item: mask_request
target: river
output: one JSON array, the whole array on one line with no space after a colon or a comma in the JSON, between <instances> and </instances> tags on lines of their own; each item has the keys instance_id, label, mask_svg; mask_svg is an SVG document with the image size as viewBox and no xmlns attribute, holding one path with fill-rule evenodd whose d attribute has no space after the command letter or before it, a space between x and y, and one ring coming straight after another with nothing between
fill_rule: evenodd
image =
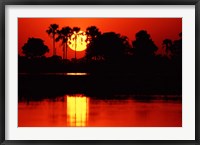
<instances>
[{"instance_id":1,"label":"river","mask_svg":"<svg viewBox=\"0 0 200 145\"><path fill-rule=\"evenodd\" d=\"M182 105L181 96L171 95L115 95L106 100L106 93L104 97L87 96L84 94L66 94L62 96L58 96L51 98L36 99L32 99L29 97L21 97L18 103L18 126L21 127L73 127L77 126L86 127L182 127Z\"/></svg>"}]
</instances>

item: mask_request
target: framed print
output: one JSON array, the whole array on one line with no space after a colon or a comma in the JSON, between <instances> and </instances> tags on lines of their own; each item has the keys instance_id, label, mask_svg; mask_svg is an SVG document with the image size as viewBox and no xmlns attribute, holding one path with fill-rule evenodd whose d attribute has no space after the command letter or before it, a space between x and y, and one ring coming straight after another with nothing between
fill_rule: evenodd
<instances>
[{"instance_id":1,"label":"framed print","mask_svg":"<svg viewBox=\"0 0 200 145\"><path fill-rule=\"evenodd\" d=\"M171 1L150 1L144 0L122 1L118 0L112 1L89 0L81 1L77 0L73 1L68 0L64 1L45 0L39 1L7 0L9 1L1 1L1 37L0 41L1 47L0 51L1 59L1 101L1 144L30 144L34 143L47 144L150 144L200 144L199 127L199 46L199 14L200 4L199 0L193 1L189 0Z\"/></svg>"}]
</instances>

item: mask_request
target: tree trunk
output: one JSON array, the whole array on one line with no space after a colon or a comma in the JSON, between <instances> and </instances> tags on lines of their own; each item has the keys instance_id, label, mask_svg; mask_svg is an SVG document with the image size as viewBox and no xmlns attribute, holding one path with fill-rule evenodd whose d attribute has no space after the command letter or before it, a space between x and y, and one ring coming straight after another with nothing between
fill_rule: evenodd
<instances>
[{"instance_id":1,"label":"tree trunk","mask_svg":"<svg viewBox=\"0 0 200 145\"><path fill-rule=\"evenodd\" d=\"M65 59L65 45L63 45L63 59Z\"/></svg>"},{"instance_id":2,"label":"tree trunk","mask_svg":"<svg viewBox=\"0 0 200 145\"><path fill-rule=\"evenodd\" d=\"M76 53L77 41L77 34L75 37L75 61L76 59Z\"/></svg>"},{"instance_id":3,"label":"tree trunk","mask_svg":"<svg viewBox=\"0 0 200 145\"><path fill-rule=\"evenodd\" d=\"M67 60L67 48L68 46L66 41L66 48L65 57Z\"/></svg>"},{"instance_id":4,"label":"tree trunk","mask_svg":"<svg viewBox=\"0 0 200 145\"><path fill-rule=\"evenodd\" d=\"M55 42L55 34L53 34L53 55L56 55Z\"/></svg>"}]
</instances>

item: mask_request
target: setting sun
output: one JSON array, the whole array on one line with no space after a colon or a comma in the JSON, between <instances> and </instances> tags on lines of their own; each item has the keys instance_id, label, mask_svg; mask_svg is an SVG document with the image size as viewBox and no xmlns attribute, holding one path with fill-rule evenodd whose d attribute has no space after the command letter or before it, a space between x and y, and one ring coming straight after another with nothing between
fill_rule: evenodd
<instances>
[{"instance_id":1,"label":"setting sun","mask_svg":"<svg viewBox=\"0 0 200 145\"><path fill-rule=\"evenodd\" d=\"M74 33L71 37L68 43L69 46L72 50L77 51L84 51L86 49L87 45L86 41L87 37L88 36L84 33L86 32L80 31L78 33Z\"/></svg>"}]
</instances>

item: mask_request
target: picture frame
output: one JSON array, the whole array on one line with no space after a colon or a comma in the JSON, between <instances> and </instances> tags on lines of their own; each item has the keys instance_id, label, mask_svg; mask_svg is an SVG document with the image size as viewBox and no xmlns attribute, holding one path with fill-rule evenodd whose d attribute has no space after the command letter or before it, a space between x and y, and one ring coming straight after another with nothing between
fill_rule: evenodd
<instances>
[{"instance_id":1,"label":"picture frame","mask_svg":"<svg viewBox=\"0 0 200 145\"><path fill-rule=\"evenodd\" d=\"M199 64L200 50L199 52L200 44L200 1L198 0L140 0L112 0L114 1L108 0L83 0L85 1L79 0L56 0L58 1L52 0L1 0L0 8L1 10L0 23L1 21L0 38L0 43L1 47L0 52L0 78L1 82L0 87L0 91L1 95L0 100L0 143L3 145L11 144L15 145L26 144L65 144L69 145L82 144L97 144L101 145L116 144L121 144L125 145L132 144L143 144L141 145L150 144L163 144L168 145L172 144L176 145L180 144L191 145L195 145L200 144L200 128L199 124L200 120L199 109L200 111L199 87L199 77L200 69ZM7 72L5 72L6 62L5 63L6 58L5 49L5 17L6 19L5 12L7 5L25 5L23 6L30 5L195 5L195 63L195 140L65 140L24 140L5 140L5 136L6 132L5 127L6 126L5 117L6 112L5 111L6 103L5 105L6 91L6 84L5 80Z\"/></svg>"}]
</instances>

